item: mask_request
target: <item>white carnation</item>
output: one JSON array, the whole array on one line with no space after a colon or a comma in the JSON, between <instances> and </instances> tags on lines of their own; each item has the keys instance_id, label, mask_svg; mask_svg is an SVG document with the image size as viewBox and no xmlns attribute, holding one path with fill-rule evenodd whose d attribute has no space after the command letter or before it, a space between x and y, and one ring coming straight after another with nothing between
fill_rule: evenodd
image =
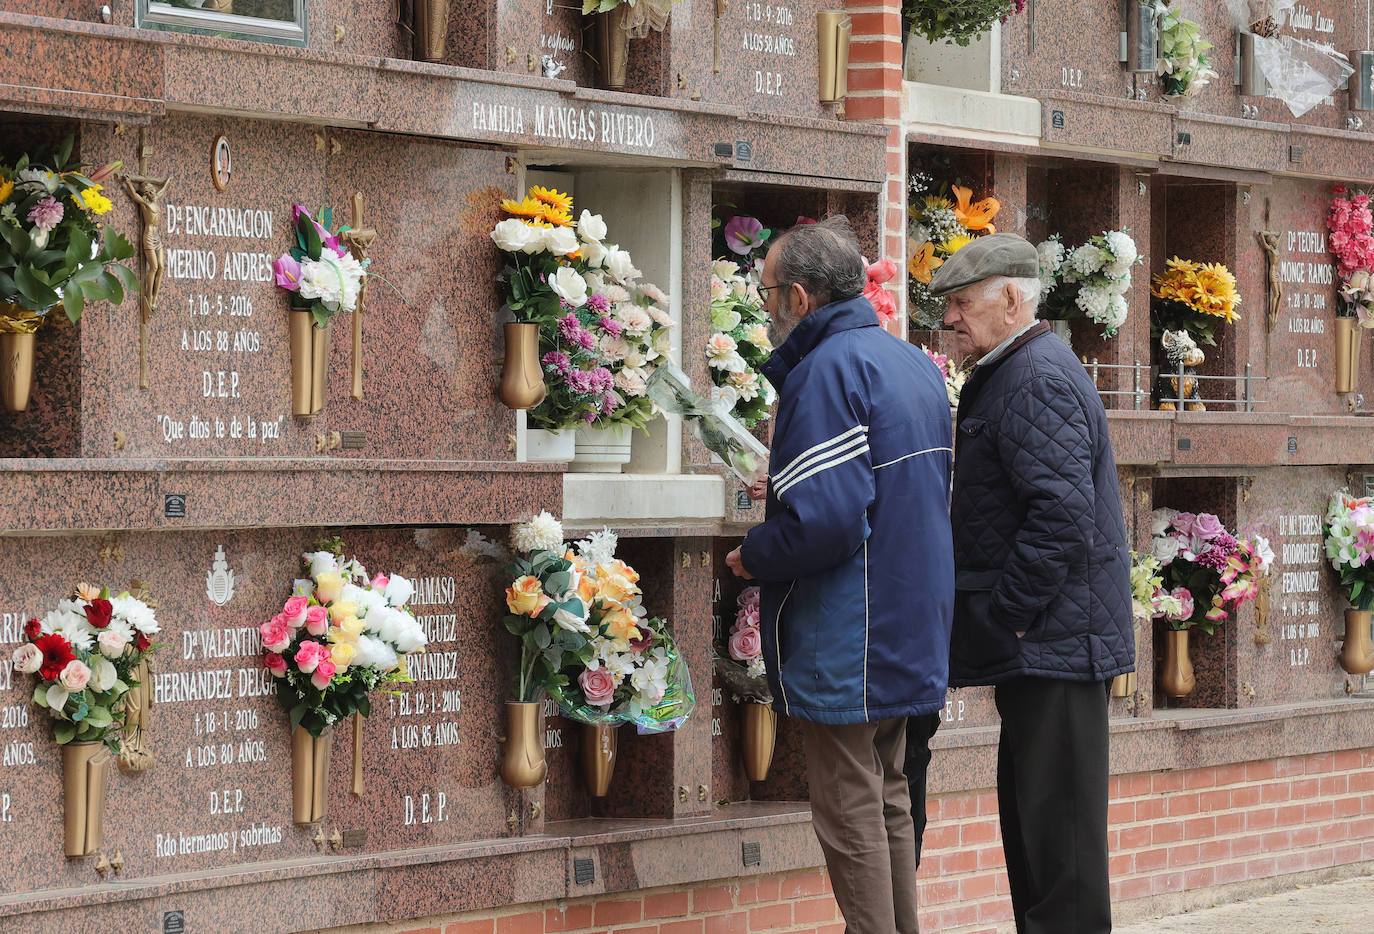
<instances>
[{"instance_id":1,"label":"white carnation","mask_svg":"<svg viewBox=\"0 0 1374 934\"><path fill-rule=\"evenodd\" d=\"M357 645L357 655L353 663L354 667L373 667L383 671L389 671L395 668L399 661L397 653L385 643L368 635L364 634L359 637Z\"/></svg>"},{"instance_id":2,"label":"white carnation","mask_svg":"<svg viewBox=\"0 0 1374 934\"><path fill-rule=\"evenodd\" d=\"M412 582L398 574L392 574L388 579L388 583L385 589L385 600L390 606L400 607L408 603L414 592L414 587Z\"/></svg>"},{"instance_id":3,"label":"white carnation","mask_svg":"<svg viewBox=\"0 0 1374 934\"><path fill-rule=\"evenodd\" d=\"M326 551L321 551L305 555L304 559L309 565L309 574L312 579L318 578L320 574L328 572L338 572L339 568L335 555Z\"/></svg>"},{"instance_id":4,"label":"white carnation","mask_svg":"<svg viewBox=\"0 0 1374 934\"><path fill-rule=\"evenodd\" d=\"M528 522L512 526L511 539L512 548L517 552L526 553L543 550L557 551L561 548L563 540L563 531L560 522L546 511L542 511Z\"/></svg>"}]
</instances>

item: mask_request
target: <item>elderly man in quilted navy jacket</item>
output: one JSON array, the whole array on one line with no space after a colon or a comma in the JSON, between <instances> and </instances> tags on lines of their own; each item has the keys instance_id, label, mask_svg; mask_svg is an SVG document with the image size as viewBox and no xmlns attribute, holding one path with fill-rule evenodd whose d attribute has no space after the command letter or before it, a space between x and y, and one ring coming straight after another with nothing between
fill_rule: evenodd
<instances>
[{"instance_id":1,"label":"elderly man in quilted navy jacket","mask_svg":"<svg viewBox=\"0 0 1374 934\"><path fill-rule=\"evenodd\" d=\"M768 251L760 283L778 331L791 331L762 368L781 399L773 435L765 519L726 560L737 574L762 581L760 624L766 668L778 711L803 722L814 828L826 858L836 898L851 934L909 934L917 931L913 807L924 813L924 801L911 802L903 769L908 717L932 718L945 702L954 574L947 500L951 466L951 425L942 375L923 352L883 331L871 303L863 297L865 268L856 242L843 216L790 231Z\"/></svg>"},{"instance_id":2,"label":"elderly man in quilted navy jacket","mask_svg":"<svg viewBox=\"0 0 1374 934\"><path fill-rule=\"evenodd\" d=\"M1128 547L1106 415L1096 387L1070 348L1034 317L1039 290L1037 253L1030 243L1014 234L993 234L962 249L941 267L931 284L932 294L948 296L945 322L954 328L958 350L976 361L959 400L951 514L956 562L956 598L950 674L954 686L992 684L1001 722L998 769L999 812L1015 922L1018 934L1102 934L1111 930L1107 842L1108 725L1105 681L1134 667Z\"/></svg>"}]
</instances>

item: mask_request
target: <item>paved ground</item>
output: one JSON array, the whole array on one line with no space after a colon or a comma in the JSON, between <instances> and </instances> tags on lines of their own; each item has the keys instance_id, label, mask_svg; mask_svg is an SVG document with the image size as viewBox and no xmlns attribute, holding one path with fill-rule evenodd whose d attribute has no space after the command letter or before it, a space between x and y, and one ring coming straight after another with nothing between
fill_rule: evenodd
<instances>
[{"instance_id":1,"label":"paved ground","mask_svg":"<svg viewBox=\"0 0 1374 934\"><path fill-rule=\"evenodd\" d=\"M1340 882L1296 887L1274 894L1168 917L1114 926L1114 934L1323 934L1327 932L1374 932L1374 876L1363 876Z\"/></svg>"}]
</instances>

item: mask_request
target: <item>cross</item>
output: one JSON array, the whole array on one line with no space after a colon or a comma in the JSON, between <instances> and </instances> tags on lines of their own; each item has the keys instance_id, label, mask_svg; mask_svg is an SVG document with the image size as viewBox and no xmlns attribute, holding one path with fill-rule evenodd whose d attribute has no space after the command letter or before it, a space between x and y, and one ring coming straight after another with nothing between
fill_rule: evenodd
<instances>
[{"instance_id":1,"label":"cross","mask_svg":"<svg viewBox=\"0 0 1374 934\"><path fill-rule=\"evenodd\" d=\"M380 235L375 229L363 227L363 194L359 191L354 191L352 207L352 223L351 228L340 233L339 238L360 263L366 260L368 251ZM353 373L351 395L354 400L363 400L362 379L362 317L368 281L364 276L361 286L353 318L352 341Z\"/></svg>"}]
</instances>

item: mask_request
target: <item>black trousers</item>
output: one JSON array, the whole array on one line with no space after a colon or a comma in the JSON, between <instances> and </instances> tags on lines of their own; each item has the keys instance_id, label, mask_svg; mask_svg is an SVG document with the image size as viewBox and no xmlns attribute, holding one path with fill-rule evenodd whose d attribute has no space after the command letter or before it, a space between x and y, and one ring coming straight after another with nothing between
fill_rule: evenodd
<instances>
[{"instance_id":1,"label":"black trousers","mask_svg":"<svg viewBox=\"0 0 1374 934\"><path fill-rule=\"evenodd\" d=\"M1108 781L1108 726L1106 690L1103 683L1024 677L996 685L995 700L1001 719L998 771L999 814L1017 934L1107 934L1111 929L1107 841Z\"/></svg>"},{"instance_id":2,"label":"black trousers","mask_svg":"<svg viewBox=\"0 0 1374 934\"><path fill-rule=\"evenodd\" d=\"M926 776L931 757L929 742L941 724L939 712L931 714L909 717L907 721L904 770L907 780L911 802L911 811L915 832L915 867L919 869L921 858L923 834L927 824L926 807Z\"/></svg>"}]
</instances>

